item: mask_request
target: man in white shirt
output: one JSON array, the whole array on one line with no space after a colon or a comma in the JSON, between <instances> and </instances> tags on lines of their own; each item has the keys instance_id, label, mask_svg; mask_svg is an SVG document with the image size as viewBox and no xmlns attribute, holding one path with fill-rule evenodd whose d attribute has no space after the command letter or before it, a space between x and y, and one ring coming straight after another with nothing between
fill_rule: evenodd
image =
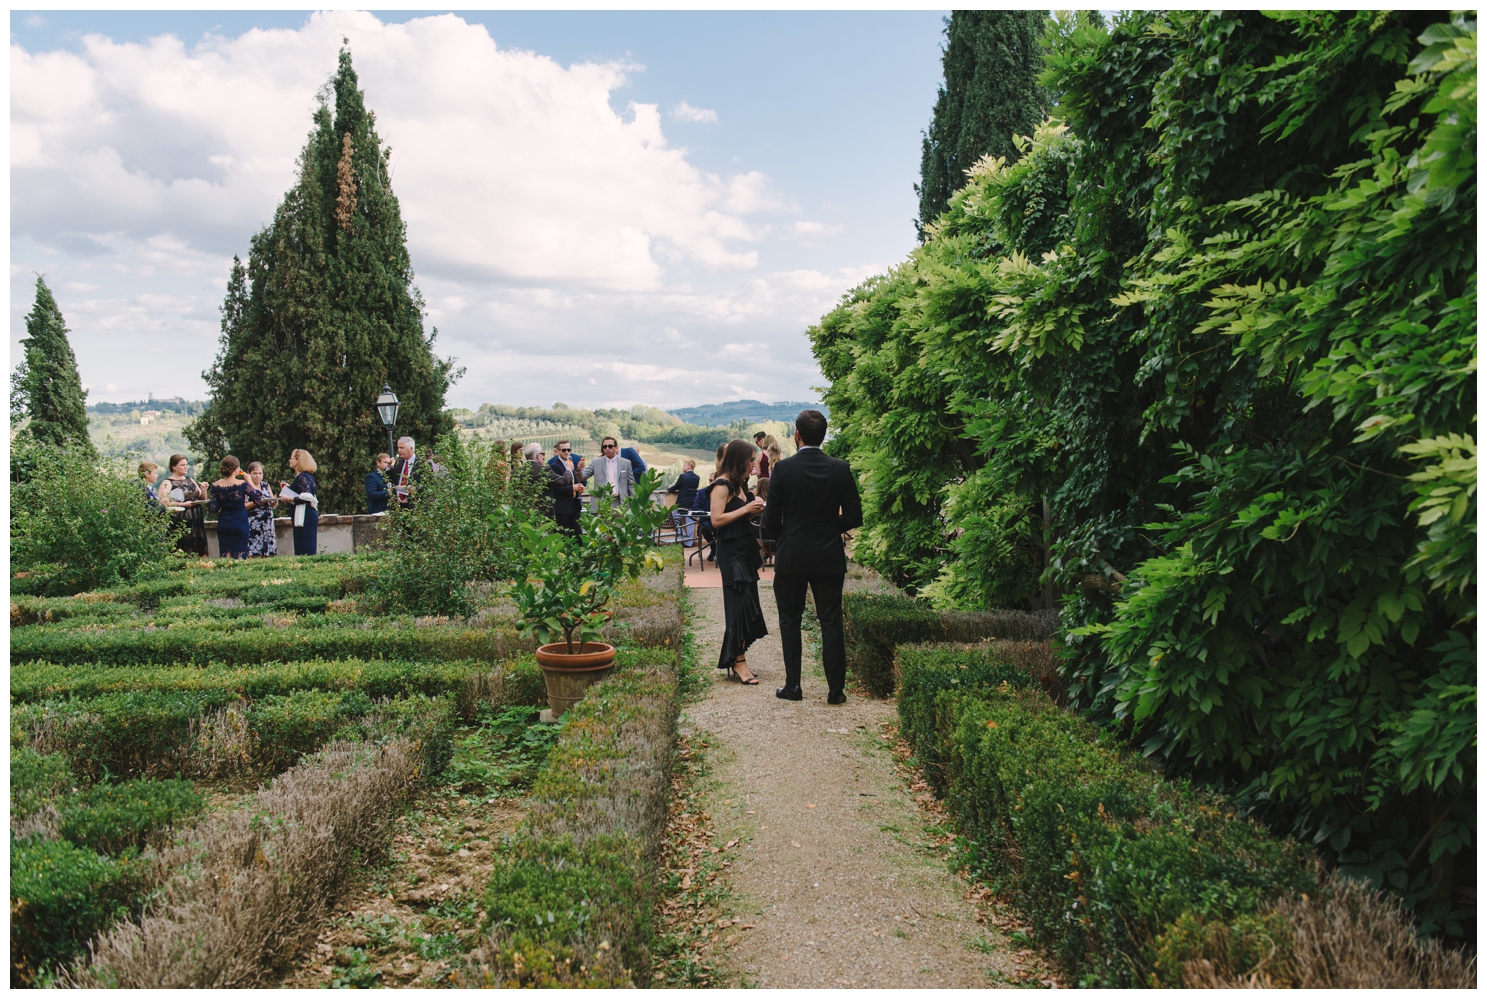
<instances>
[{"instance_id":1,"label":"man in white shirt","mask_svg":"<svg viewBox=\"0 0 1487 999\"><path fill-rule=\"evenodd\" d=\"M617 440L612 437L604 437L601 445L602 457L595 463L592 486L595 491L607 484L612 486L614 491L613 503L617 506L634 495L635 481L631 462L620 455Z\"/></svg>"},{"instance_id":2,"label":"man in white shirt","mask_svg":"<svg viewBox=\"0 0 1487 999\"><path fill-rule=\"evenodd\" d=\"M390 470L389 480L393 487L399 507L407 508L416 490L417 485L427 470L427 463L415 458L415 443L412 437L404 436L398 440L396 446L398 458Z\"/></svg>"}]
</instances>

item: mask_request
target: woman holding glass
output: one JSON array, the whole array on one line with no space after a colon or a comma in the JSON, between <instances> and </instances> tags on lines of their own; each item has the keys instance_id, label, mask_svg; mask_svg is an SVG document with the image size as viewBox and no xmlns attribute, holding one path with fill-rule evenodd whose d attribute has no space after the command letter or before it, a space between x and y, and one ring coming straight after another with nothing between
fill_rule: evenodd
<instances>
[{"instance_id":1,"label":"woman holding glass","mask_svg":"<svg viewBox=\"0 0 1487 999\"><path fill-rule=\"evenodd\" d=\"M197 482L188 475L189 461L185 455L175 454L169 458L170 475L160 482L157 491L159 502L171 513L172 525L183 526L184 530L177 539L177 547L188 553L203 557L207 555L204 509L207 502L206 493Z\"/></svg>"}]
</instances>

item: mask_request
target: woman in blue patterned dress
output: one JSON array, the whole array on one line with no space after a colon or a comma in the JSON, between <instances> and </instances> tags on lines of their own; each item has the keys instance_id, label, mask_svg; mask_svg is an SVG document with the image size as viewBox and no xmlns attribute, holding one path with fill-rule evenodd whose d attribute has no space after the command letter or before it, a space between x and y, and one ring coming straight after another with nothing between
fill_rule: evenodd
<instances>
[{"instance_id":1,"label":"woman in blue patterned dress","mask_svg":"<svg viewBox=\"0 0 1487 999\"><path fill-rule=\"evenodd\" d=\"M249 513L249 528L248 557L268 557L277 555L274 509L279 500L272 490L263 484L264 465L260 462L252 462L248 467L249 495L247 505Z\"/></svg>"}]
</instances>

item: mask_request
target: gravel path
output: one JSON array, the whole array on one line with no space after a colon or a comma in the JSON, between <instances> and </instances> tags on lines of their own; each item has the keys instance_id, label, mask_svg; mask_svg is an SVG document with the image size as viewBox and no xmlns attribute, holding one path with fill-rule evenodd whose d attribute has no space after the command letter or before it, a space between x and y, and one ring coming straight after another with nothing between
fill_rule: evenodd
<instances>
[{"instance_id":1,"label":"gravel path","mask_svg":"<svg viewBox=\"0 0 1487 999\"><path fill-rule=\"evenodd\" d=\"M924 834L925 820L895 772L892 751L881 738L883 723L895 718L894 702L869 699L850 692L846 705L827 706L824 679L808 636L802 702L781 701L773 695L784 676L772 589L761 586L761 599L772 634L752 648L747 660L762 682L750 688L718 678L705 699L686 707L684 724L709 734L717 753L712 810L722 842L739 837L729 876L737 914L755 925L732 951L730 961L761 987L988 987L1014 971L1016 946L990 925L977 922L963 882L949 871ZM698 589L691 596L699 653L708 664L714 663L722 632L722 594L720 589Z\"/></svg>"}]
</instances>

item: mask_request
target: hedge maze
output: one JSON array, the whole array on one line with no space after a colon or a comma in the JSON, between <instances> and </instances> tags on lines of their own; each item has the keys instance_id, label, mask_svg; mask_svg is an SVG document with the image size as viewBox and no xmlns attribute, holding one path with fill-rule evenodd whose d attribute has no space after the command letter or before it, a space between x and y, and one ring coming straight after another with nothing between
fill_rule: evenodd
<instances>
[{"instance_id":1,"label":"hedge maze","mask_svg":"<svg viewBox=\"0 0 1487 999\"><path fill-rule=\"evenodd\" d=\"M626 983L647 968L649 877L668 782L681 632L678 565L624 589L611 631L620 652L614 674L553 735L531 727L545 689L530 648L497 602L467 621L392 615L372 597L376 556L321 556L241 562L188 562L145 581L65 598L27 596L19 578L11 609L12 984L18 986L231 987L272 985L326 917L356 870L383 857L392 824L415 797L444 786L531 795L531 815L512 844L497 850L480 933L465 941L471 975L505 979L517 952L556 982ZM526 927L522 914L551 907L551 892L566 884L568 907L586 918ZM568 879L524 878L523 872L549 869L560 855Z\"/></svg>"}]
</instances>

